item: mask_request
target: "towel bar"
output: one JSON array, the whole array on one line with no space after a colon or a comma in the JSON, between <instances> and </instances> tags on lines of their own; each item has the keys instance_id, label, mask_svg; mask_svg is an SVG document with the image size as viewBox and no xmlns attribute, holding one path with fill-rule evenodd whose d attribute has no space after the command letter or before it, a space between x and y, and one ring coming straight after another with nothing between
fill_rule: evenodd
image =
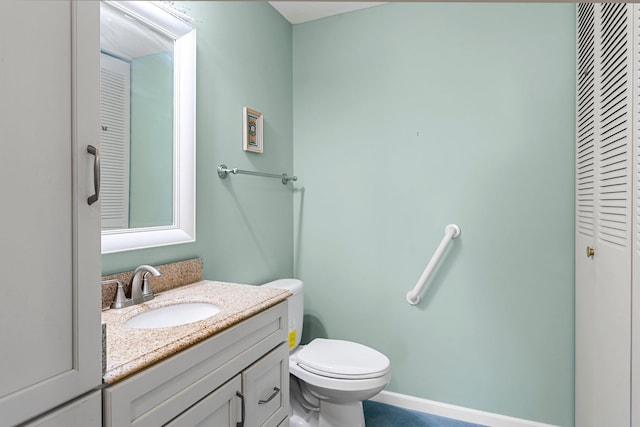
<instances>
[{"instance_id":1,"label":"towel bar","mask_svg":"<svg viewBox=\"0 0 640 427\"><path fill-rule=\"evenodd\" d=\"M228 168L226 165L222 164L217 167L218 175L221 179L225 179L229 174L242 174L256 176L264 177L281 179L283 185L285 185L290 181L297 181L297 176L289 176L284 173L280 175L267 173L258 172L243 170L236 168Z\"/></svg>"}]
</instances>

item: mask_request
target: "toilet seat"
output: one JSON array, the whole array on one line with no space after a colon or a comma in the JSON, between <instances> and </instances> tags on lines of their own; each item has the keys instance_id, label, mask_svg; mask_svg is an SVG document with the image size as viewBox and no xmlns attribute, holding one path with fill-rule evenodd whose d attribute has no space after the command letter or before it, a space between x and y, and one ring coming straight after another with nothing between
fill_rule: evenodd
<instances>
[{"instance_id":1,"label":"toilet seat","mask_svg":"<svg viewBox=\"0 0 640 427\"><path fill-rule=\"evenodd\" d=\"M370 379L382 377L390 371L390 361L385 355L369 347L348 341L323 339L317 338L297 352L296 359L296 364L304 370L314 374L336 379L357 380Z\"/></svg>"}]
</instances>

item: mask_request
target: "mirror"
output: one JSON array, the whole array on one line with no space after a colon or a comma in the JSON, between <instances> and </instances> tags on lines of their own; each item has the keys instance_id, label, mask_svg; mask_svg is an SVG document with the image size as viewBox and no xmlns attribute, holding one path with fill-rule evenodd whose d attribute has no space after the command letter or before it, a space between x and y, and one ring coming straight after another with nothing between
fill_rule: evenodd
<instances>
[{"instance_id":1,"label":"mirror","mask_svg":"<svg viewBox=\"0 0 640 427\"><path fill-rule=\"evenodd\" d=\"M101 191L102 254L195 241L195 29L152 2L120 1L103 0L101 4Z\"/></svg>"}]
</instances>

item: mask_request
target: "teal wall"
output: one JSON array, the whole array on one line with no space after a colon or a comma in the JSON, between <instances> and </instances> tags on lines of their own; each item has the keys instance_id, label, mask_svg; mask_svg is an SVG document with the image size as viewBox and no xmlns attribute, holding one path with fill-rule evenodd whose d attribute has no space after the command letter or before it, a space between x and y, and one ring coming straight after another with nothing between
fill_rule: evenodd
<instances>
[{"instance_id":1,"label":"teal wall","mask_svg":"<svg viewBox=\"0 0 640 427\"><path fill-rule=\"evenodd\" d=\"M173 224L173 131L174 118L173 111L174 106L173 87L173 52L169 51L137 58L131 62L131 102L130 181L129 227L134 228L167 225Z\"/></svg>"},{"instance_id":2,"label":"teal wall","mask_svg":"<svg viewBox=\"0 0 640 427\"><path fill-rule=\"evenodd\" d=\"M574 278L574 164L575 6L570 4L475 4L395 3L294 26L294 166L300 181L294 199L295 275L304 281L308 335L355 340L379 349L390 357L394 374L389 390L414 396L562 426L573 426ZM463 232L450 249L417 307L404 301L443 236L448 223L457 223Z\"/></svg>"},{"instance_id":3,"label":"teal wall","mask_svg":"<svg viewBox=\"0 0 640 427\"><path fill-rule=\"evenodd\" d=\"M279 181L243 176L234 176L222 181L217 175L217 165L224 163L231 167L277 173L291 173L293 168L292 149L292 26L267 3L239 2L196 2L180 3L194 19L197 32L197 105L196 154L197 208L196 243L111 254L102 256L104 274L131 269L141 264L158 264L197 256L203 258L205 278L246 283L258 283L293 274L292 186L283 186ZM264 154L248 153L242 150L242 109L245 105L264 113Z\"/></svg>"},{"instance_id":4,"label":"teal wall","mask_svg":"<svg viewBox=\"0 0 640 427\"><path fill-rule=\"evenodd\" d=\"M562 426L573 426L573 268L575 5L566 4L390 4L292 27L264 2L183 2L198 28L197 128L197 239L196 243L102 256L105 273L196 256L203 258L206 278L252 283L293 275L306 282L306 338L319 335L356 340L381 350L391 358L394 373L389 391ZM450 222L459 224L463 233L453 244L417 307L407 305L404 294L413 287ZM241 112L244 105L265 113L265 154L242 152ZM215 174L218 163L234 167L280 173L294 171L301 180L284 188L278 181L237 175L222 181Z\"/></svg>"}]
</instances>

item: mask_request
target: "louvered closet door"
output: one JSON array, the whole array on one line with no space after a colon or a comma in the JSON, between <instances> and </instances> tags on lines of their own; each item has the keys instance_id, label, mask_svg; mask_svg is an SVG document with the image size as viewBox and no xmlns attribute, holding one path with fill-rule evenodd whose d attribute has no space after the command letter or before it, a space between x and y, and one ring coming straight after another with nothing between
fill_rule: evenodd
<instances>
[{"instance_id":1,"label":"louvered closet door","mask_svg":"<svg viewBox=\"0 0 640 427\"><path fill-rule=\"evenodd\" d=\"M595 141L595 107L594 46L595 42L594 15L594 4L590 3L578 4L577 43L577 58L578 70L577 74L576 169L576 273L575 306L576 311L575 404L576 426L593 427L591 411L594 406L595 379L592 374L595 361L596 336L592 334L590 325L595 304L595 283L594 279L595 265L592 259L586 256L587 248L595 247L596 164Z\"/></svg>"},{"instance_id":2,"label":"louvered closet door","mask_svg":"<svg viewBox=\"0 0 640 427\"><path fill-rule=\"evenodd\" d=\"M580 4L578 8L578 100L576 181L577 185L576 250L576 427L630 426L631 300L631 188L632 165L631 160L632 136L633 87L632 50L632 7L625 4ZM594 254L588 257L587 248L593 248Z\"/></svg>"},{"instance_id":3,"label":"louvered closet door","mask_svg":"<svg viewBox=\"0 0 640 427\"><path fill-rule=\"evenodd\" d=\"M634 15L633 19L635 31L633 44L634 50L633 70L634 74L633 79L635 83L633 98L634 108L634 140L633 171L634 177L633 184L634 188L633 195L633 216L634 220L633 231L633 240L632 263L635 267L632 271L632 358L631 371L632 386L631 393L632 427L640 427L640 5L633 5Z\"/></svg>"}]
</instances>

